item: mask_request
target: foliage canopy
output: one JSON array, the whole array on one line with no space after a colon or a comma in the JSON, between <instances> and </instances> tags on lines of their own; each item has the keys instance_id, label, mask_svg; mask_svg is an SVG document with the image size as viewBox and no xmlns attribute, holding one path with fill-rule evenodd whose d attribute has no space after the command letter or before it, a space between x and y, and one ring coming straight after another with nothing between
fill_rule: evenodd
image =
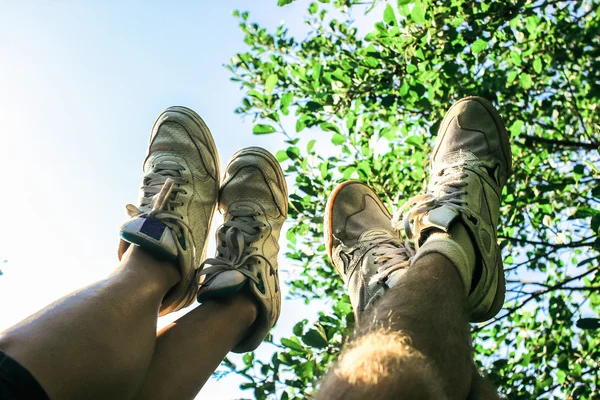
<instances>
[{"instance_id":1,"label":"foliage canopy","mask_svg":"<svg viewBox=\"0 0 600 400\"><path fill-rule=\"evenodd\" d=\"M227 67L246 93L237 113L255 118L254 134L285 134L287 147L276 154L295 184L291 192L287 260L281 263L302 271L290 282L293 296L307 299L330 299L331 311L320 314L316 323L300 320L290 336L279 341L271 360L259 360L247 353L243 365L225 364L249 380L241 386L254 391L255 398L299 399L309 396L351 332L355 321L341 281L327 259L322 238L323 209L330 190L343 179L360 179L373 187L392 210L423 190L428 154L443 114L454 101L469 95L482 95L496 104L510 132L515 171L504 192L499 233L508 282L506 306L494 320L472 326L477 363L508 399L555 398L591 399L599 397L600 291L600 156L600 17L598 0L559 1L555 0L402 0L364 4L359 0L321 0L308 4L305 20L311 30L302 38L291 37L284 25L271 32L250 21L248 13L236 11L248 50L235 56ZM352 17L370 9L383 14L370 33L361 36ZM306 144L304 138L319 129L320 134ZM278 0L283 7L294 0Z\"/></svg>"}]
</instances>

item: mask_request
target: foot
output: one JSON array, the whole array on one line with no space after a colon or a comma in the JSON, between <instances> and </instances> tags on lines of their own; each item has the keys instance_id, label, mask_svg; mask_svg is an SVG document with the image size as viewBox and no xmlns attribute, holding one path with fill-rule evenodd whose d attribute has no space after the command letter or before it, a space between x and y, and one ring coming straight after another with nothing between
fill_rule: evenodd
<instances>
[{"instance_id":1,"label":"foot","mask_svg":"<svg viewBox=\"0 0 600 400\"><path fill-rule=\"evenodd\" d=\"M120 260L130 244L138 245L158 257L177 261L182 278L169 292L164 299L160 311L162 315L178 310L194 302L198 289L200 276L198 269L201 261L205 256L207 245L207 235L216 205L219 183L219 162L217 150L211 134L204 122L194 111L184 107L170 107L159 116L152 129L148 153L143 166L144 173L138 206L127 205L127 211L131 218L122 225L120 234L121 238L118 255Z\"/></svg>"},{"instance_id":2,"label":"foot","mask_svg":"<svg viewBox=\"0 0 600 400\"><path fill-rule=\"evenodd\" d=\"M502 190L511 172L512 163L509 137L499 114L487 100L479 97L469 97L459 101L452 106L441 123L436 144L432 153L429 184L427 193L411 199L400 209L394 218L394 226L403 229L409 238L419 247L415 260L431 252L441 253L453 262L460 273L467 298L469 316L472 321L482 321L492 318L501 309L504 299L505 283L500 249L497 244L497 229Z\"/></svg>"},{"instance_id":3,"label":"foot","mask_svg":"<svg viewBox=\"0 0 600 400\"><path fill-rule=\"evenodd\" d=\"M334 266L345 282L358 322L363 312L377 301L389 289L395 286L410 265L410 257L415 253L408 243L402 243L398 234L392 227L390 213L372 189L363 183L352 181L347 181L337 186L328 199L325 217L325 238L327 251Z\"/></svg>"},{"instance_id":4,"label":"foot","mask_svg":"<svg viewBox=\"0 0 600 400\"><path fill-rule=\"evenodd\" d=\"M224 217L224 223L217 231L217 253L215 258L205 260L202 272L205 278L198 295L198 301L203 302L209 299L229 296L241 290L249 290L258 305L258 316L247 337L232 350L236 352L244 352L253 350L259 346L280 315L281 295L279 286L277 257L279 250L278 240L283 223L287 217L288 205L287 188L283 173L276 159L266 150L256 147L251 147L242 150L235 154L226 169L225 180L220 189L219 208Z\"/></svg>"}]
</instances>

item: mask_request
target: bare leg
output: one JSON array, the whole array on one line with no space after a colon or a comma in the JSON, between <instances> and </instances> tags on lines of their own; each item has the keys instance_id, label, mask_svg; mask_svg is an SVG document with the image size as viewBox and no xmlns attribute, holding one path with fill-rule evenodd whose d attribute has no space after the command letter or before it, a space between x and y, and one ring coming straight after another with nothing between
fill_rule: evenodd
<instances>
[{"instance_id":1,"label":"bare leg","mask_svg":"<svg viewBox=\"0 0 600 400\"><path fill-rule=\"evenodd\" d=\"M148 374L136 398L143 399L193 399L230 350L241 341L256 318L257 308L250 295L237 294L232 297L218 301L208 300L195 309L161 331L157 340L156 347Z\"/></svg>"},{"instance_id":2,"label":"bare leg","mask_svg":"<svg viewBox=\"0 0 600 400\"><path fill-rule=\"evenodd\" d=\"M466 300L461 279L452 263L443 256L434 253L419 259L394 288L390 289L370 313L364 315L356 338L352 341L323 381L317 399L466 399L470 391L473 374L473 366L469 327L465 310Z\"/></svg>"},{"instance_id":3,"label":"bare leg","mask_svg":"<svg viewBox=\"0 0 600 400\"><path fill-rule=\"evenodd\" d=\"M179 279L179 273L174 264L156 259L137 247L131 246L123 258L119 267L112 275L101 281L61 299L6 331L0 335L0 349L12 357L31 372L51 398L62 399L74 398L99 399L114 399L131 397L138 389L146 374L155 347L157 315L163 298L167 292Z\"/></svg>"}]
</instances>

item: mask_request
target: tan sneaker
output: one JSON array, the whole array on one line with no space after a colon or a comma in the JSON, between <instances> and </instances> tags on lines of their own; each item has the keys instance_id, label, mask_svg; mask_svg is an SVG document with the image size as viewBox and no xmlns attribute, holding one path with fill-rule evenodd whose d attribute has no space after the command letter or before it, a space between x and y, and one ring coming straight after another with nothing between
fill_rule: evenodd
<instances>
[{"instance_id":1,"label":"tan sneaker","mask_svg":"<svg viewBox=\"0 0 600 400\"><path fill-rule=\"evenodd\" d=\"M219 182L219 162L217 150L211 134L204 122L194 111L184 107L170 107L159 116L152 129L148 153L143 166L144 173L138 206L126 205L131 218L121 226L121 240L118 253L120 260L131 242L159 256L178 261L182 280L166 295L160 310L160 316L175 311L193 303L197 293L200 275L197 269L205 256L207 245L206 237L213 217L217 199Z\"/></svg>"},{"instance_id":2,"label":"tan sneaker","mask_svg":"<svg viewBox=\"0 0 600 400\"><path fill-rule=\"evenodd\" d=\"M441 123L436 144L432 153L429 184L427 193L411 199L394 216L394 226L403 229L419 248L415 260L431 252L441 253L453 262L461 276L467 297L469 312L472 321L482 321L492 318L501 309L504 300L505 284L501 254L497 241L497 229L502 189L511 173L512 161L508 134L499 114L487 100L479 97L469 97L459 101L452 106ZM458 222L463 224L467 232L462 239L453 238L448 234ZM465 249L472 245L476 251L472 258Z\"/></svg>"},{"instance_id":3,"label":"tan sneaker","mask_svg":"<svg viewBox=\"0 0 600 400\"><path fill-rule=\"evenodd\" d=\"M244 352L254 350L264 339L279 317L281 305L281 295L278 276L278 265L279 239L281 228L287 216L288 206L287 186L280 166L275 157L266 150L258 147L251 147L240 150L233 156L226 169L225 179L220 190L219 210L224 215L224 223L217 231L217 253L215 258L205 260L202 272L206 277L199 291L198 301L202 302L212 298L228 296L248 286L259 307L257 319L246 338L234 348L234 352Z\"/></svg>"},{"instance_id":4,"label":"tan sneaker","mask_svg":"<svg viewBox=\"0 0 600 400\"><path fill-rule=\"evenodd\" d=\"M346 284L357 321L365 310L377 302L388 289L395 286L410 265L410 259L414 254L413 248L407 243L402 243L398 234L391 226L391 215L374 191L362 182L348 181L337 186L328 199L324 221L326 248L331 261Z\"/></svg>"}]
</instances>

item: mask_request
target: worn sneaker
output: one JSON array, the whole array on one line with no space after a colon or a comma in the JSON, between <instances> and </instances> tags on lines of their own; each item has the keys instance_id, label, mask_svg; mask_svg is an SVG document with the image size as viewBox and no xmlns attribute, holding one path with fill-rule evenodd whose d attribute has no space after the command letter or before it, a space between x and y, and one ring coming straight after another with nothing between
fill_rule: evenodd
<instances>
[{"instance_id":1,"label":"worn sneaker","mask_svg":"<svg viewBox=\"0 0 600 400\"><path fill-rule=\"evenodd\" d=\"M202 274L206 277L199 291L198 301L203 302L209 299L228 296L248 286L250 293L255 297L258 308L258 317L246 338L232 350L239 353L254 350L264 339L279 317L281 305L281 295L279 283L277 258L279 250L278 240L283 223L287 217L288 207L287 187L281 167L273 155L264 149L257 147L251 147L240 150L233 156L226 169L225 179L220 190L219 210L224 217L224 223L217 231L217 253L215 258L204 260Z\"/></svg>"},{"instance_id":2,"label":"worn sneaker","mask_svg":"<svg viewBox=\"0 0 600 400\"><path fill-rule=\"evenodd\" d=\"M170 107L159 116L152 129L148 153L143 166L144 173L138 206L127 205L127 210L131 218L122 225L120 233L121 238L118 254L120 260L131 242L161 257L178 261L182 279L169 292L164 299L160 311L162 315L178 310L194 302L199 284L198 266L205 256L207 245L206 238L216 205L219 185L219 162L217 150L211 134L204 122L194 111L184 107Z\"/></svg>"},{"instance_id":3,"label":"worn sneaker","mask_svg":"<svg viewBox=\"0 0 600 400\"><path fill-rule=\"evenodd\" d=\"M357 321L365 310L377 302L389 288L394 287L409 267L414 251L408 242L402 243L398 234L391 226L391 215L374 191L368 186L358 181L348 181L339 185L334 189L327 202L324 221L326 248L331 261L346 284Z\"/></svg>"},{"instance_id":4,"label":"worn sneaker","mask_svg":"<svg viewBox=\"0 0 600 400\"><path fill-rule=\"evenodd\" d=\"M394 218L394 226L403 229L411 240L420 245L415 260L431 252L441 253L452 261L461 276L464 286L471 320L475 322L490 319L499 312L504 302L505 282L501 254L497 241L497 229L502 189L511 173L512 163L509 137L499 114L487 100L479 97L469 97L459 101L451 107L441 124L431 159L430 178L427 193L413 198L400 208ZM435 235L436 232L447 233L459 222L463 224L467 232L462 240L456 240L447 235ZM465 256L465 247L472 245L475 251L474 257Z\"/></svg>"}]
</instances>

